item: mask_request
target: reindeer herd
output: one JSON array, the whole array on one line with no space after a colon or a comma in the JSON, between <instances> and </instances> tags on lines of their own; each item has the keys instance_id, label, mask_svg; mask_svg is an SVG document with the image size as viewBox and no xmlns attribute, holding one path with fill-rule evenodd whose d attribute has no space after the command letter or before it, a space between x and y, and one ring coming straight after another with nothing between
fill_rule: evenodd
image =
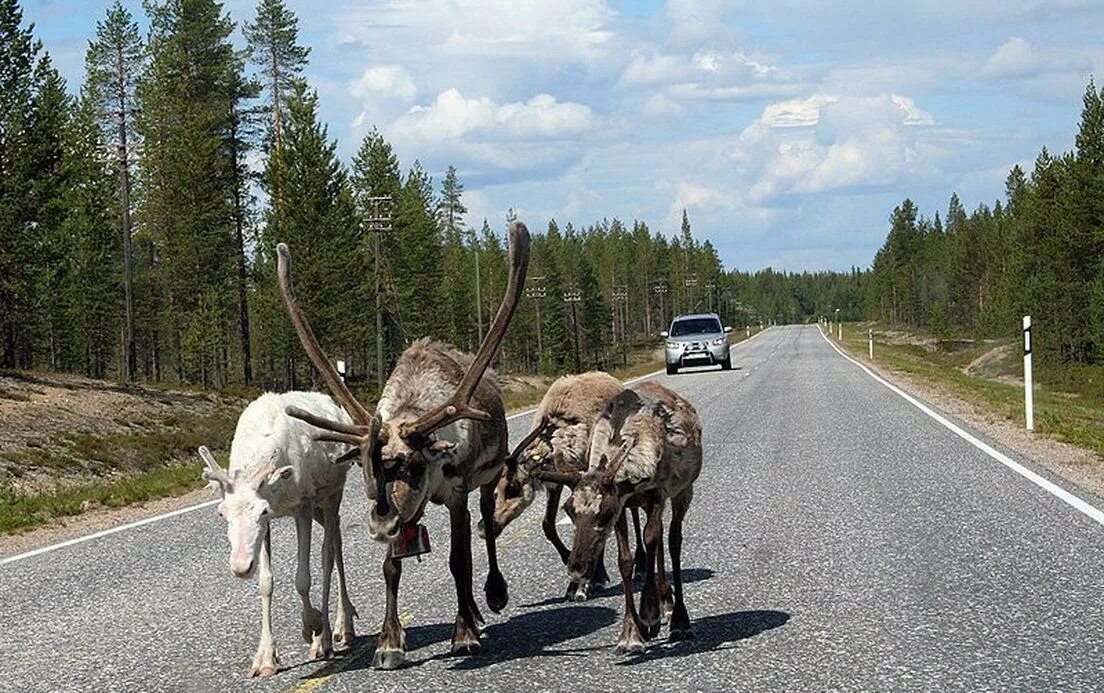
<instances>
[{"instance_id":1,"label":"reindeer herd","mask_svg":"<svg viewBox=\"0 0 1104 693\"><path fill-rule=\"evenodd\" d=\"M491 365L520 299L528 265L530 240L526 226L514 221L509 232L509 277L504 299L485 338L474 356L427 337L414 342L400 356L372 413L354 397L318 343L292 292L289 250L278 246L278 281L283 302L303 346L333 396L302 392L263 395L244 409L235 432L228 469L222 469L206 448L200 448L205 479L223 495L218 511L227 523L231 571L241 579L257 575L261 602L261 635L248 676L272 676L280 666L271 626L271 519L295 517L298 540L296 587L302 601L302 635L314 660L351 647L355 612L346 590L339 512L346 475L354 459L359 464L368 501L369 536L387 546L382 566L386 589L385 615L372 662L376 669L395 669L405 663L405 633L399 617L399 589L403 560L426 550L424 530L418 522L429 502L446 507L450 520L449 566L456 588L457 614L452 639L453 654L480 652L482 617L474 596L469 493L479 492L480 530L489 561L484 593L487 608L498 614L508 603L508 588L495 556L497 535L532 503L540 486L548 495L542 528L567 567L567 599L579 602L608 581L603 554L611 529L617 537L617 561L626 603L617 652L638 652L659 633L663 613L668 613L671 640L693 637L682 589L681 556L683 522L701 466L701 426L694 408L677 394L652 381L628 389L606 373L566 376L553 383L535 412L530 433L510 451L501 387ZM321 608L311 605L309 564L312 520L323 527ZM555 520L565 485L571 492L563 507L574 526L570 550L557 535ZM674 589L667 582L662 524L668 499L671 507L668 543ZM330 579L336 566L338 602L334 625L329 618ZM639 610L634 602L633 572L644 573ZM632 516L637 549L629 545L628 516Z\"/></svg>"}]
</instances>

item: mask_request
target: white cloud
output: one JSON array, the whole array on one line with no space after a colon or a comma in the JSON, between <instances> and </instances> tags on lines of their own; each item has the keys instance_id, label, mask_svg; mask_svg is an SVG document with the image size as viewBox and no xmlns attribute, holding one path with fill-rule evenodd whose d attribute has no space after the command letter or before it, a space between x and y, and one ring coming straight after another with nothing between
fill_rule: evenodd
<instances>
[{"instance_id":1,"label":"white cloud","mask_svg":"<svg viewBox=\"0 0 1104 693\"><path fill-rule=\"evenodd\" d=\"M516 0L506 3L496 0L430 0L426 2L411 2L407 0L388 0L367 6L362 3L346 5L341 12L342 22L335 41L340 44L359 44L375 49L382 43L400 51L416 44L421 52L469 56L531 57L550 62L590 60L607 51L615 35L610 27L618 15L604 0Z\"/></svg>"},{"instance_id":2,"label":"white cloud","mask_svg":"<svg viewBox=\"0 0 1104 693\"><path fill-rule=\"evenodd\" d=\"M643 114L651 118L661 119L670 118L676 118L684 115L685 111L679 104L661 93L658 93L651 96L644 105L642 110Z\"/></svg>"},{"instance_id":3,"label":"white cloud","mask_svg":"<svg viewBox=\"0 0 1104 693\"><path fill-rule=\"evenodd\" d=\"M1039 46L1023 38L1012 36L985 61L981 71L983 76L1000 79L1013 79L1033 77L1046 73L1071 71L1088 72L1093 66L1092 57L1082 52L1074 50Z\"/></svg>"},{"instance_id":4,"label":"white cloud","mask_svg":"<svg viewBox=\"0 0 1104 693\"><path fill-rule=\"evenodd\" d=\"M417 93L417 89L411 76L405 67L396 65L381 65L366 68L359 78L349 83L349 93L360 101L367 101L383 97L393 97L406 102L412 101Z\"/></svg>"},{"instance_id":5,"label":"white cloud","mask_svg":"<svg viewBox=\"0 0 1104 693\"><path fill-rule=\"evenodd\" d=\"M458 141L467 137L491 139L537 140L579 135L595 128L598 121L588 106L572 102L560 102L548 94L538 94L523 102L497 103L487 97L466 98L457 89L449 89L439 94L431 105L413 107L392 125L392 131L399 137L424 142Z\"/></svg>"},{"instance_id":6,"label":"white cloud","mask_svg":"<svg viewBox=\"0 0 1104 693\"><path fill-rule=\"evenodd\" d=\"M777 204L789 196L829 192L857 192L890 185L904 176L925 175L933 170L932 156L937 150L921 143L918 125L931 125L934 119L910 98L895 94L866 97L816 94L809 97L771 104L764 109L762 116L746 128L723 153L751 182L747 198L754 204Z\"/></svg>"}]
</instances>

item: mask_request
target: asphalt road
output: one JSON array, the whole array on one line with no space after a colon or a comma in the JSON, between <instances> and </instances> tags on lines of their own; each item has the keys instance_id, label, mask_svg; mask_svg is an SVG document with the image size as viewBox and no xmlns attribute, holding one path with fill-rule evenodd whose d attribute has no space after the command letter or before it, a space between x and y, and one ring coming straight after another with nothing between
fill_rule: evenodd
<instances>
[{"instance_id":1,"label":"asphalt road","mask_svg":"<svg viewBox=\"0 0 1104 693\"><path fill-rule=\"evenodd\" d=\"M348 486L344 522L351 595L361 614L354 652L327 663L306 662L294 585L294 526L289 520L274 528L274 629L285 669L268 681L243 679L257 641L259 617L255 583L236 580L228 571L225 532L214 508L207 508L0 567L0 690L195 691L529 690L971 690L1099 690L1104 688L1104 625L1100 598L1104 580L1104 528L995 461L881 385L832 350L814 327L775 328L733 350L734 371L703 370L659 378L692 401L703 419L705 459L688 520L684 556L687 602L697 638L687 643L653 642L642 656L626 658L612 653L623 603L618 584L582 605L562 602L567 576L539 529L539 502L501 537L501 564L510 586L511 603L501 616L487 612L486 654L456 658L447 656L456 603L447 565L447 517L442 508L430 508L426 516L437 551L403 571L401 605L407 629L409 667L395 672L372 671L373 633L383 614L381 548L366 537L360 484ZM476 551L477 589L486 575L480 551ZM511 419L511 433L521 436L528 420ZM1079 494L1100 508L1102 499Z\"/></svg>"}]
</instances>

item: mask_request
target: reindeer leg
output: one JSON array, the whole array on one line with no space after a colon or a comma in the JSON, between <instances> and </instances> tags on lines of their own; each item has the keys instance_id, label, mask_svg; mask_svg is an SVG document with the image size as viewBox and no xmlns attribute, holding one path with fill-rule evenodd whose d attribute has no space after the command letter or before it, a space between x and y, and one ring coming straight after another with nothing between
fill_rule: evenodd
<instances>
[{"instance_id":1,"label":"reindeer leg","mask_svg":"<svg viewBox=\"0 0 1104 693\"><path fill-rule=\"evenodd\" d=\"M643 651L644 647L643 640L641 636L640 625L633 598L633 586L632 577L634 559L629 545L627 521L624 511L618 517L615 527L617 537L619 565L626 604L622 630L615 647L615 653L633 653Z\"/></svg>"},{"instance_id":2,"label":"reindeer leg","mask_svg":"<svg viewBox=\"0 0 1104 693\"><path fill-rule=\"evenodd\" d=\"M262 550L260 553L258 569L258 588L261 600L261 633L259 645L248 672L248 677L272 677L277 671L279 663L271 626L271 606L273 590L273 576L271 566L270 529L265 533Z\"/></svg>"},{"instance_id":3,"label":"reindeer leg","mask_svg":"<svg viewBox=\"0 0 1104 693\"><path fill-rule=\"evenodd\" d=\"M674 601L670 583L669 583L665 566L665 551L664 546L662 522L660 524L656 555L657 569L657 584L658 594L660 601L662 617L665 623L669 618L674 606Z\"/></svg>"},{"instance_id":4,"label":"reindeer leg","mask_svg":"<svg viewBox=\"0 0 1104 693\"><path fill-rule=\"evenodd\" d=\"M672 519L669 534L669 541L674 582L674 594L675 602L670 621L669 636L670 640L679 640L690 639L694 637L688 614L684 603L681 564L681 552L683 535L682 531L684 518L690 502L693 496L692 486L672 499Z\"/></svg>"},{"instance_id":5,"label":"reindeer leg","mask_svg":"<svg viewBox=\"0 0 1104 693\"><path fill-rule=\"evenodd\" d=\"M398 592L402 569L401 559L392 558L389 551L383 564L386 592L385 618L378 638L373 661L373 668L387 670L397 669L405 664L405 633L398 614Z\"/></svg>"},{"instance_id":6,"label":"reindeer leg","mask_svg":"<svg viewBox=\"0 0 1104 693\"><path fill-rule=\"evenodd\" d=\"M309 651L311 658L325 657L332 650L332 646L326 639L329 635L323 615L320 611L314 609L310 601L311 576L309 562L311 547L311 524L313 509L308 506L300 507L296 515L296 521L298 544L298 557L295 584L301 600L302 638L311 645Z\"/></svg>"},{"instance_id":7,"label":"reindeer leg","mask_svg":"<svg viewBox=\"0 0 1104 693\"><path fill-rule=\"evenodd\" d=\"M663 498L649 497L646 503L647 520L644 529L644 541L647 564L640 602L640 620L642 624L644 637L650 640L658 634L661 626L661 612L656 577L657 551L662 530Z\"/></svg>"},{"instance_id":8,"label":"reindeer leg","mask_svg":"<svg viewBox=\"0 0 1104 693\"><path fill-rule=\"evenodd\" d=\"M501 612L508 603L508 588L497 562L496 538L493 532L484 533L488 562L488 574L485 584L484 589L488 607L496 614ZM494 493L496 482L482 486L480 490L480 507L482 519L484 526L492 526L495 506L495 500Z\"/></svg>"},{"instance_id":9,"label":"reindeer leg","mask_svg":"<svg viewBox=\"0 0 1104 693\"><path fill-rule=\"evenodd\" d=\"M639 509L634 506L631 510L633 521L636 544L635 553L634 570L634 574L637 578L643 576L646 571L646 554L643 543L640 520Z\"/></svg>"},{"instance_id":10,"label":"reindeer leg","mask_svg":"<svg viewBox=\"0 0 1104 693\"><path fill-rule=\"evenodd\" d=\"M337 519L335 514L330 510L324 509L320 506L315 506L315 519L320 520L323 528L322 563L320 609L322 615L324 627L320 647L316 647L317 643L313 643L308 655L308 659L324 659L333 656L333 634L329 611L330 592L332 576L335 559L335 538Z\"/></svg>"},{"instance_id":11,"label":"reindeer leg","mask_svg":"<svg viewBox=\"0 0 1104 693\"><path fill-rule=\"evenodd\" d=\"M546 486L547 500L545 513L542 523L542 529L546 538L558 552L562 562L566 565L570 555L569 551L556 530L556 519L563 488L561 484Z\"/></svg>"},{"instance_id":12,"label":"reindeer leg","mask_svg":"<svg viewBox=\"0 0 1104 693\"><path fill-rule=\"evenodd\" d=\"M479 638L479 631L473 611L473 574L471 548L471 522L464 494L457 493L449 504L451 542L449 563L457 591L458 610L452 642L452 653L457 654L475 654L483 648Z\"/></svg>"},{"instance_id":13,"label":"reindeer leg","mask_svg":"<svg viewBox=\"0 0 1104 693\"><path fill-rule=\"evenodd\" d=\"M339 509L340 496L337 496L332 512L334 518L333 529L333 540L334 554L337 578L338 603L336 617L336 631L334 635L334 651L349 649L355 637L353 618L358 615L348 596L343 558L342 540Z\"/></svg>"}]
</instances>

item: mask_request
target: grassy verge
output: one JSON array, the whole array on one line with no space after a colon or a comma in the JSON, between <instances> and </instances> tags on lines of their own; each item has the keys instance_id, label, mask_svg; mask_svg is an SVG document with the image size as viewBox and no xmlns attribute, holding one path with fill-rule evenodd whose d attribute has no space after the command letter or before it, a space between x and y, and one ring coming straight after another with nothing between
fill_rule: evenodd
<instances>
[{"instance_id":1,"label":"grassy verge","mask_svg":"<svg viewBox=\"0 0 1104 693\"><path fill-rule=\"evenodd\" d=\"M198 467L195 463L177 462L169 466L148 470L135 476L109 482L60 488L52 492L36 494L19 494L0 489L0 534L30 528L60 517L78 515L95 506L118 507L177 494L200 487Z\"/></svg>"},{"instance_id":2,"label":"grassy verge","mask_svg":"<svg viewBox=\"0 0 1104 693\"><path fill-rule=\"evenodd\" d=\"M905 332L875 323L844 324L843 348L856 358L869 364L867 333L873 328L875 343L874 365L911 376L937 387L1019 426L1025 420L1022 381L1022 354L1017 343L995 340L974 341L960 340L938 340L929 335L914 331ZM1104 457L1104 368L1089 366L1049 368L1036 366L1035 427L1038 433L1085 448ZM968 367L1003 346L1006 355L982 374L972 372Z\"/></svg>"},{"instance_id":3,"label":"grassy verge","mask_svg":"<svg viewBox=\"0 0 1104 693\"><path fill-rule=\"evenodd\" d=\"M232 438L240 404L219 404L207 414L185 413L171 415L159 421L146 421L141 430L106 434L75 432L57 436L50 447L32 447L4 454L8 471L16 478L29 474L58 474L71 477L73 472L92 475L89 481L64 484L45 492L23 492L0 484L0 533L34 527L60 517L77 515L95 506L118 507L181 493L202 487L195 451L202 444L209 445L219 454Z\"/></svg>"}]
</instances>

